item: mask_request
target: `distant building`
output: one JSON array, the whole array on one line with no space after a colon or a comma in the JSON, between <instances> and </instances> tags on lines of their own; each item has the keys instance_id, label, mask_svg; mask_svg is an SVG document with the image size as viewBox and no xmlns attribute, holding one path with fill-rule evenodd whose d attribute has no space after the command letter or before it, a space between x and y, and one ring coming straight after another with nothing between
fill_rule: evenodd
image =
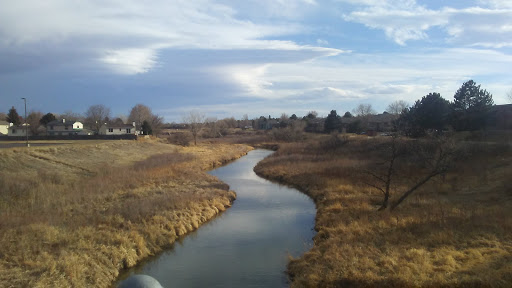
<instances>
[{"instance_id":1,"label":"distant building","mask_svg":"<svg viewBox=\"0 0 512 288\"><path fill-rule=\"evenodd\" d=\"M136 127L135 126L135 122L133 122L132 125L126 124L121 125L117 124L105 124L100 127L99 132L100 135L126 135L128 134L137 135Z\"/></svg>"},{"instance_id":2,"label":"distant building","mask_svg":"<svg viewBox=\"0 0 512 288\"><path fill-rule=\"evenodd\" d=\"M56 120L49 122L46 126L47 131L47 135L54 136L59 136L66 135L64 136L75 135L92 135L92 132L84 128L83 124L78 121L71 121L67 122L63 118L62 121Z\"/></svg>"},{"instance_id":3,"label":"distant building","mask_svg":"<svg viewBox=\"0 0 512 288\"><path fill-rule=\"evenodd\" d=\"M10 123L11 126L8 129L8 136L32 136L32 133L28 128L29 124L25 125L25 124L15 126ZM26 131L27 129L29 130L27 131Z\"/></svg>"},{"instance_id":4,"label":"distant building","mask_svg":"<svg viewBox=\"0 0 512 288\"><path fill-rule=\"evenodd\" d=\"M491 130L512 130L512 104L507 104L505 105L495 105L491 107L490 112L489 122L487 128Z\"/></svg>"},{"instance_id":5,"label":"distant building","mask_svg":"<svg viewBox=\"0 0 512 288\"><path fill-rule=\"evenodd\" d=\"M11 125L12 127L12 123L8 123L7 121L0 121L0 135L8 135L8 130Z\"/></svg>"}]
</instances>

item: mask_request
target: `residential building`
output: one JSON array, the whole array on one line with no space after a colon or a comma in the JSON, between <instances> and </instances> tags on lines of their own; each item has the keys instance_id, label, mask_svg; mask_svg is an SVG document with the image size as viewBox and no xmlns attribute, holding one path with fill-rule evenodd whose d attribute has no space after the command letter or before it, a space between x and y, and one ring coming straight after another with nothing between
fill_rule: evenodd
<instances>
[{"instance_id":1,"label":"residential building","mask_svg":"<svg viewBox=\"0 0 512 288\"><path fill-rule=\"evenodd\" d=\"M33 136L29 128L27 132L26 129L28 128L29 124L25 125L25 124L15 126L10 123L11 125L8 129L8 136Z\"/></svg>"},{"instance_id":2,"label":"residential building","mask_svg":"<svg viewBox=\"0 0 512 288\"><path fill-rule=\"evenodd\" d=\"M100 127L99 132L100 135L125 135L130 134L137 135L137 132L135 126L135 122L133 122L132 125L126 124L121 125L119 124L108 124L106 123Z\"/></svg>"},{"instance_id":3,"label":"residential building","mask_svg":"<svg viewBox=\"0 0 512 288\"><path fill-rule=\"evenodd\" d=\"M63 135L91 135L91 132L87 130L84 130L83 124L78 121L71 121L67 122L63 118L61 121L55 120L50 122L46 125L47 131L47 135L53 136L54 135L62 136Z\"/></svg>"},{"instance_id":4,"label":"residential building","mask_svg":"<svg viewBox=\"0 0 512 288\"><path fill-rule=\"evenodd\" d=\"M8 123L7 121L0 121L0 135L8 135L8 129L11 125L12 127L12 123Z\"/></svg>"}]
</instances>

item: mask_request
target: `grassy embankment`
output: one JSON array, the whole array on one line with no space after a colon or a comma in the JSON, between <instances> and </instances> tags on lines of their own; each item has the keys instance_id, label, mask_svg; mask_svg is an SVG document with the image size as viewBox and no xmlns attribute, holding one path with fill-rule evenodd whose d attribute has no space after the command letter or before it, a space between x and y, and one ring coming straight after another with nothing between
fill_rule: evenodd
<instances>
[{"instance_id":1,"label":"grassy embankment","mask_svg":"<svg viewBox=\"0 0 512 288\"><path fill-rule=\"evenodd\" d=\"M177 237L195 229L200 225L231 205L236 196L226 185L204 172L246 154L251 148L244 145L202 145L184 148L172 145L148 141L113 141L103 143L66 145L50 147L5 149L0 152L0 287L108 287L116 278L120 270L134 265L143 258L157 253L174 242Z\"/></svg>"},{"instance_id":2,"label":"grassy embankment","mask_svg":"<svg viewBox=\"0 0 512 288\"><path fill-rule=\"evenodd\" d=\"M292 287L512 287L512 151L510 143L456 142L468 157L455 163L453 169L443 177L438 176L415 192L393 211L377 211L384 196L377 190L369 186L371 179L365 171L381 166L387 156L380 147L388 145L391 139L351 137L348 142L334 141L326 136L324 140L310 140L304 143L282 144L275 154L259 163L255 169L258 175L297 187L312 197L317 204L316 228L318 232L314 240L315 246L301 258L291 260L288 267ZM425 172L426 167L405 155L396 166L397 173L392 191L403 190L408 187ZM392 201L398 197L395 191Z\"/></svg>"}]
</instances>

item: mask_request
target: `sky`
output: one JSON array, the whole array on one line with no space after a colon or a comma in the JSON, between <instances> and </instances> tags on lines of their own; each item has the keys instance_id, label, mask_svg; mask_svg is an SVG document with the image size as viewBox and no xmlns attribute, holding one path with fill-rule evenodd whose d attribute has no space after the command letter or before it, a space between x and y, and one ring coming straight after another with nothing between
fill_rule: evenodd
<instances>
[{"instance_id":1,"label":"sky","mask_svg":"<svg viewBox=\"0 0 512 288\"><path fill-rule=\"evenodd\" d=\"M217 119L267 116L278 117L283 114L302 116L313 110L323 117L334 109L340 114L353 109L359 104L371 104L377 112L383 112L390 103L396 100L405 100L410 104L431 92L438 92L449 101L464 82L471 79L492 94L495 104L508 104L507 93L512 90L512 0L452 0L249 0L241 1L219 0L44 0L0 0L0 112L6 113L13 105L22 116L24 105L22 97L27 97L27 110L58 113L69 111L84 113L90 105L102 104L110 108L113 116L128 115L132 107L139 103L147 105L167 122L180 122L187 113L195 111Z\"/></svg>"}]
</instances>

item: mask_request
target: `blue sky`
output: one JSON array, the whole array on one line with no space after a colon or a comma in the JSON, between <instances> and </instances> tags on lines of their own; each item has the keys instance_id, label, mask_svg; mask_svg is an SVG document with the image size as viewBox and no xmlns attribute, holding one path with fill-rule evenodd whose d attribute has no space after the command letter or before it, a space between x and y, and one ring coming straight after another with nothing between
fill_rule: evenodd
<instances>
[{"instance_id":1,"label":"blue sky","mask_svg":"<svg viewBox=\"0 0 512 288\"><path fill-rule=\"evenodd\" d=\"M325 116L333 108L341 114L362 103L368 103L381 113L391 101L404 100L410 103L431 92L438 92L449 101L464 81L472 79L492 93L496 104L507 104L506 93L512 89L512 0L441 1L395 0L252 0L241 1L179 0L174 1L106 0L77 1L61 0L34 1L24 0L0 0L0 110L5 113L14 105L20 113L23 108L22 96L28 98L28 109L57 113L68 111L83 113L90 105L103 104L111 108L113 116L126 115L135 104L144 103L169 122L178 121L189 111L199 111L210 117L242 117L245 113L251 118L267 115L279 117L282 113L304 115L312 109Z\"/></svg>"}]
</instances>

